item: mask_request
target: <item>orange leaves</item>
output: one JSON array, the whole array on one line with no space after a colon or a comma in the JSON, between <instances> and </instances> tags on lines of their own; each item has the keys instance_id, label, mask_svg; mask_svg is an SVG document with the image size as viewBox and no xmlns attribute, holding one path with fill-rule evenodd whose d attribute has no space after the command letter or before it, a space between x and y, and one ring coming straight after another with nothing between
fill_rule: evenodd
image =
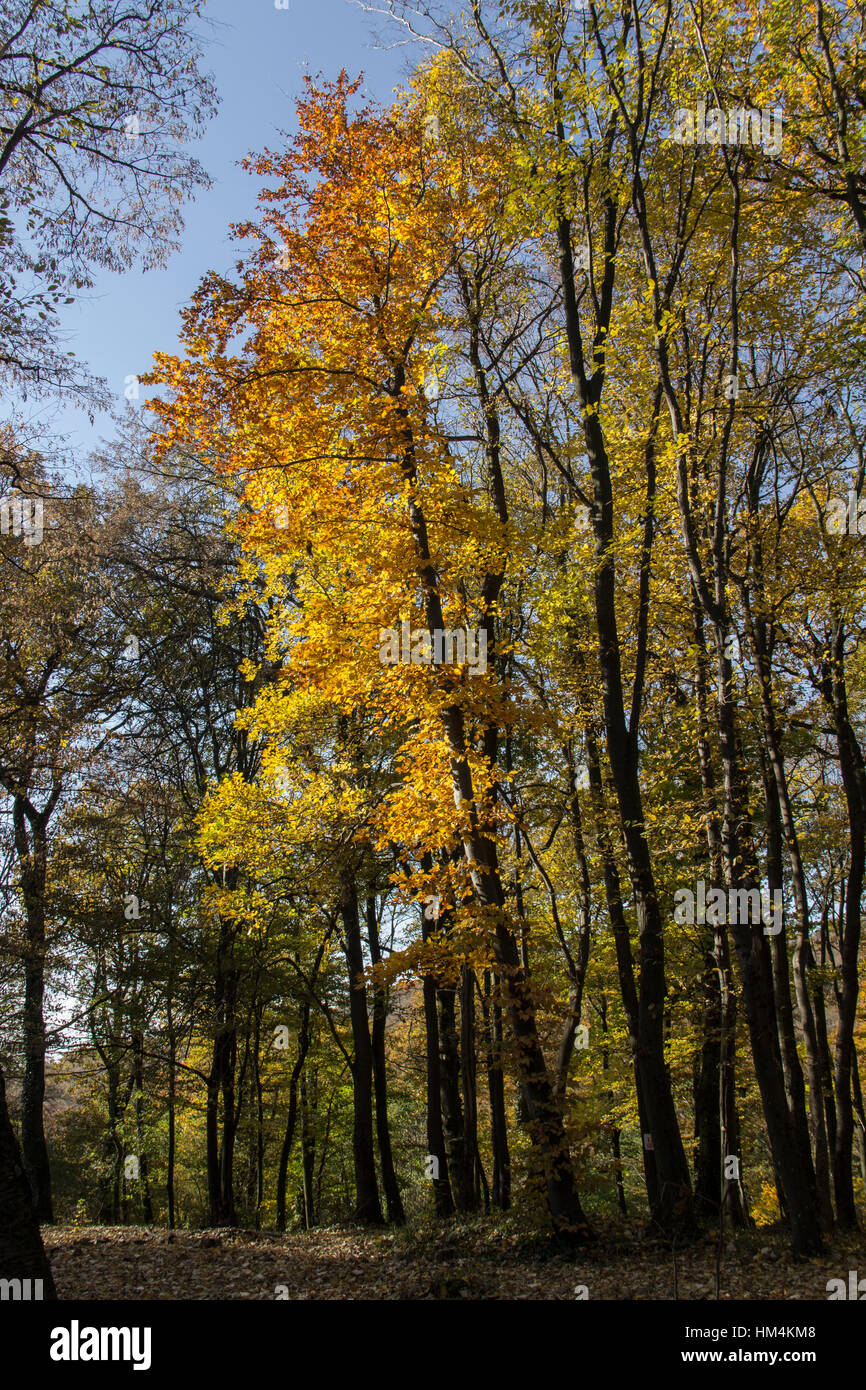
<instances>
[{"instance_id":1,"label":"orange leaves","mask_svg":"<svg viewBox=\"0 0 866 1390\"><path fill-rule=\"evenodd\" d=\"M398 845L415 858L432 853L451 904L474 941L486 940L490 924L472 916L469 870L445 869L481 815L492 829L498 822L495 774L486 745L492 723L508 722L508 703L492 661L473 660L455 643L453 660L395 661L384 658L381 632L407 626L424 634L432 654L430 589L445 631L459 633L477 654L496 610L499 576L516 539L496 516L471 454L475 378L459 341L465 330L454 265L483 235L497 199L483 141L471 128L459 139L443 105L443 139L432 148L424 136L422 103L414 92L387 113L355 105L359 87L342 74L337 83L306 87L296 139L247 163L266 182L258 222L233 229L251 252L234 279L207 276L184 317L186 360L158 357L152 379L165 383L171 397L157 404L163 447L190 446L235 480L244 503L234 523L248 558L247 580L269 604L268 657L281 667L282 678L261 696L248 723L264 744L259 785L226 784L211 796L201 840L212 856L231 840L256 870L305 857L308 838L326 841L337 856L359 840L385 852ZM472 771L473 797L454 800L455 752L442 725L444 710L458 711L467 744L457 760ZM317 735L310 740L298 710L316 709ZM439 378L450 381L448 403L440 401Z\"/></svg>"}]
</instances>

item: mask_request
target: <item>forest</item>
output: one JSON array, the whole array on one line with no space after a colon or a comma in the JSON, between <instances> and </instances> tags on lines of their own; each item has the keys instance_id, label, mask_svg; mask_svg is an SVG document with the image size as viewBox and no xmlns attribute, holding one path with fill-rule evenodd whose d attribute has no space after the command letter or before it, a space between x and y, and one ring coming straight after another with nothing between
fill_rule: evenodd
<instances>
[{"instance_id":1,"label":"forest","mask_svg":"<svg viewBox=\"0 0 866 1390\"><path fill-rule=\"evenodd\" d=\"M495 1297L473 1281L486 1243L585 1269L625 1241L641 1252L697 1251L748 1293L757 1252L793 1273L787 1294L822 1299L857 1257L866 1210L866 1023L860 989L866 833L866 6L862 0L494 0L377 6L380 31L407 44L406 80L384 102L369 93L359 56L304 80L287 132L244 161L259 211L230 225L230 253L186 292L176 350L154 341L149 372L129 378L112 436L73 468L22 403L64 397L94 410L106 385L66 349L61 312L108 271L159 270L182 243L184 205L210 186L194 145L218 105L196 0L7 0L0 26L0 369L5 383L0 482L0 1282L41 1279L45 1298L81 1296L68 1253L96 1239L267 1243L304 1261L343 1238L388 1264L398 1251L477 1251L437 1296ZM264 1297L316 1296L274 1275Z\"/></svg>"}]
</instances>

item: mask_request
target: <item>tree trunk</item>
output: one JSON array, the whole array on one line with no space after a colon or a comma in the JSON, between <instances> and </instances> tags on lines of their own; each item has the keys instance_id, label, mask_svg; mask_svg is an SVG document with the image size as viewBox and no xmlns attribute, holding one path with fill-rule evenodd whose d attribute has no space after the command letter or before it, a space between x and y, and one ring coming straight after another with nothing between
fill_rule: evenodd
<instances>
[{"instance_id":1,"label":"tree trunk","mask_svg":"<svg viewBox=\"0 0 866 1390\"><path fill-rule=\"evenodd\" d=\"M21 876L21 894L24 906L27 939L23 1015L25 1065L21 1096L21 1147L25 1169L32 1191L38 1222L46 1224L53 1222L50 1167L44 1129L45 1066L46 1043L44 1015L45 925L45 885L47 861L47 826L50 810L37 813L26 798L15 796L13 803L13 819L16 850Z\"/></svg>"},{"instance_id":2,"label":"tree trunk","mask_svg":"<svg viewBox=\"0 0 866 1390\"><path fill-rule=\"evenodd\" d=\"M576 952L572 952L561 929L552 886L544 874L551 896L551 903L561 948L564 954L569 982L568 1013L562 1030L555 1068L555 1092L560 1101L564 1100L577 1031L581 1021L584 987L589 958L591 919L591 883L585 848L582 820L572 748L568 747L565 751L568 764L569 784L569 815L578 881L578 940Z\"/></svg>"},{"instance_id":3,"label":"tree trunk","mask_svg":"<svg viewBox=\"0 0 866 1390\"><path fill-rule=\"evenodd\" d=\"M621 1214L627 1217L628 1211L624 1186L624 1177L621 1157L620 1130L618 1126L611 1125L611 1141L618 1205ZM607 1044L608 1026L608 1008L606 995L602 993L598 1010L603 1041L602 1050L602 1072L609 1070L609 1049ZM610 1089L607 1093L608 1103L612 1105L614 1100L614 1092Z\"/></svg>"},{"instance_id":4,"label":"tree trunk","mask_svg":"<svg viewBox=\"0 0 866 1390\"><path fill-rule=\"evenodd\" d=\"M462 1213L472 1209L472 1168L468 1165L460 1082L460 1062L456 1010L456 988L439 985L437 989L437 1006L440 1055L440 1077L441 1107L450 1180L456 1211Z\"/></svg>"},{"instance_id":5,"label":"tree trunk","mask_svg":"<svg viewBox=\"0 0 866 1390\"><path fill-rule=\"evenodd\" d=\"M425 1021L426 1067L426 1127L428 1152L426 1157L427 1175L432 1183L436 1217L447 1218L454 1214L455 1209L450 1180L441 1107L440 1056L439 1044L436 982L431 975L425 974L423 980L423 994Z\"/></svg>"},{"instance_id":6,"label":"tree trunk","mask_svg":"<svg viewBox=\"0 0 866 1390\"><path fill-rule=\"evenodd\" d=\"M405 1215L398 1181L394 1166L388 1112L386 1048L387 999L383 983L377 979L373 987L373 1014L371 1040L374 1077L376 1132L383 1186L389 1223L401 1225L405 1223ZM367 899L367 924L371 961L374 967L382 962L375 895L370 894Z\"/></svg>"},{"instance_id":7,"label":"tree trunk","mask_svg":"<svg viewBox=\"0 0 866 1390\"><path fill-rule=\"evenodd\" d=\"M856 1050L852 1056L852 1081L853 1103L856 1118L855 1131L861 1182L866 1186L866 1115L859 1075L859 1070Z\"/></svg>"},{"instance_id":8,"label":"tree trunk","mask_svg":"<svg viewBox=\"0 0 866 1390\"><path fill-rule=\"evenodd\" d=\"M384 1224L377 1179L374 1151L373 1090L373 1057L369 1025L366 988L363 979L364 964L356 889L352 875L346 871L343 876L340 910L344 928L344 950L349 974L349 1000L353 1047L352 1079L353 1085L353 1154L356 1197L355 1220L366 1225Z\"/></svg>"},{"instance_id":9,"label":"tree trunk","mask_svg":"<svg viewBox=\"0 0 866 1390\"><path fill-rule=\"evenodd\" d=\"M477 1210L481 1201L481 1186L487 1188L486 1177L483 1172L478 1143L477 1104L477 1066L475 1028L475 998L476 980L471 968L463 964L460 997L461 1036L460 1040L461 1078L464 1107L464 1127L467 1174L466 1186L471 1195L471 1210Z\"/></svg>"},{"instance_id":10,"label":"tree trunk","mask_svg":"<svg viewBox=\"0 0 866 1390\"><path fill-rule=\"evenodd\" d=\"M822 690L832 711L849 823L850 854L844 924L840 924L841 957L837 995L838 1016L834 1065L834 1084L836 1107L836 1131L832 1162L837 1221L843 1229L857 1229L857 1218L854 1199L852 1152L854 1132L854 1115L851 1092L851 1076L855 1060L854 1041L859 984L858 967L861 930L861 904L866 866L866 771L860 747L850 721L844 668L845 634L841 621L836 620L831 649L831 660L822 664Z\"/></svg>"},{"instance_id":11,"label":"tree trunk","mask_svg":"<svg viewBox=\"0 0 866 1390\"><path fill-rule=\"evenodd\" d=\"M501 1008L495 995L490 970L485 970L482 1000L483 1033L488 1084L491 1132L492 1168L492 1202L500 1210L509 1210L511 1197L510 1163L504 1095L503 1044Z\"/></svg>"},{"instance_id":12,"label":"tree trunk","mask_svg":"<svg viewBox=\"0 0 866 1390\"><path fill-rule=\"evenodd\" d=\"M308 1098L308 1084L306 1071L302 1071L300 1079L300 1095L302 1154L302 1207L304 1226L306 1230L313 1229L316 1223L316 1212L314 1187L315 1165L315 1129L312 1122L311 1107Z\"/></svg>"},{"instance_id":13,"label":"tree trunk","mask_svg":"<svg viewBox=\"0 0 866 1390\"><path fill-rule=\"evenodd\" d=\"M169 1054L168 1095L168 1131L166 1185L169 1229L173 1231L176 1227L176 1198L175 1175L176 1147L176 1043L171 1014L169 1009L168 1020Z\"/></svg>"},{"instance_id":14,"label":"tree trunk","mask_svg":"<svg viewBox=\"0 0 866 1390\"><path fill-rule=\"evenodd\" d=\"M715 951L720 989L722 1041L719 1076L719 1106L721 1126L721 1151L723 1159L737 1157L737 1177L723 1178L723 1209L732 1226L741 1227L749 1224L748 1207L743 1184L739 1117L736 1098L736 1045L737 999L733 987L729 943L726 928L719 924L715 936Z\"/></svg>"},{"instance_id":15,"label":"tree trunk","mask_svg":"<svg viewBox=\"0 0 866 1390\"><path fill-rule=\"evenodd\" d=\"M215 1032L207 1092L206 1125L210 1226L236 1226L234 1187L234 1147L238 1116L235 1104L235 1075L237 1059L237 1001L238 973L234 960L235 924L221 917L214 986L214 1010Z\"/></svg>"},{"instance_id":16,"label":"tree trunk","mask_svg":"<svg viewBox=\"0 0 866 1390\"><path fill-rule=\"evenodd\" d=\"M695 1196L699 1214L702 1218L715 1220L721 1207L723 1182L721 1106L719 1102L722 1055L722 1014L720 985L714 950L709 945L704 954L704 969L701 985L703 1000L701 1020L701 1047L695 1064L693 1085L695 1141Z\"/></svg>"},{"instance_id":17,"label":"tree trunk","mask_svg":"<svg viewBox=\"0 0 866 1390\"><path fill-rule=\"evenodd\" d=\"M133 1084L134 1108L139 1169L139 1179L141 1183L141 1212L143 1224L148 1225L153 1223L154 1216L150 1191L144 1120L143 1085L144 1061L143 1057L144 1039L140 1029L133 1029L131 1036L131 1046L133 1061Z\"/></svg>"},{"instance_id":18,"label":"tree trunk","mask_svg":"<svg viewBox=\"0 0 866 1390\"><path fill-rule=\"evenodd\" d=\"M718 1044L702 1060L701 1105L704 1138L700 1138L696 1190L711 1207L717 1206L721 1219L736 1227L747 1225L747 1210L742 1180L739 1126L735 1089L737 1003L732 981L729 942L725 923L714 925L711 948L708 941L704 964L713 971L712 980L705 974L705 987L710 991L707 1001L709 1016L705 1018L704 1044L708 1041L707 1029L718 1028ZM696 657L696 698L698 713L698 755L705 814L710 884L722 882L722 844L719 820L716 774L710 744L709 707L709 658L705 636L704 617L694 584L691 588L691 608ZM713 1089L716 1118L709 1116L710 1070L715 1052L717 1063ZM737 1158L737 1177L726 1177L727 1160ZM715 1158L710 1147L714 1140L719 1141Z\"/></svg>"},{"instance_id":19,"label":"tree trunk","mask_svg":"<svg viewBox=\"0 0 866 1390\"><path fill-rule=\"evenodd\" d=\"M605 820L604 792L597 743L591 727L585 729L588 770L598 847L602 863L606 903L614 941L621 996L629 1030L629 1039L632 1055L645 1184L650 1211L656 1210L659 1202L658 1176L655 1155L652 1145L646 1143L649 1127L643 1092L643 1080L638 1058L639 1009L629 929L624 912L619 874Z\"/></svg>"},{"instance_id":20,"label":"tree trunk","mask_svg":"<svg viewBox=\"0 0 866 1390\"><path fill-rule=\"evenodd\" d=\"M286 1228L286 1197L288 1165L292 1149L298 1114L298 1087L311 1041L310 1016L310 1000L305 998L301 1007L298 1040L298 1050L290 1078L289 1089L289 1102L285 1130L279 1158L276 1197L276 1222L278 1231L284 1232Z\"/></svg>"},{"instance_id":21,"label":"tree trunk","mask_svg":"<svg viewBox=\"0 0 866 1390\"><path fill-rule=\"evenodd\" d=\"M57 1296L50 1265L44 1249L28 1182L25 1176L21 1152L9 1118L3 1072L0 1068L0 1278L12 1280L42 1280L42 1298L55 1300Z\"/></svg>"}]
</instances>

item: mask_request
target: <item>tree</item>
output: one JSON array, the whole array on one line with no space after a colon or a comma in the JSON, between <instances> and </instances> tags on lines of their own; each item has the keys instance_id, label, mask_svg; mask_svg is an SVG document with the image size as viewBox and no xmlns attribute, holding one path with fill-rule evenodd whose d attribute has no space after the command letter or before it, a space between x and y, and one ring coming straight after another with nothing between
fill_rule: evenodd
<instances>
[{"instance_id":1,"label":"tree","mask_svg":"<svg viewBox=\"0 0 866 1390\"><path fill-rule=\"evenodd\" d=\"M493 418L484 456L495 511L467 506L456 467L430 423L418 376L433 340L438 295L451 258L440 238L428 236L433 198L450 220L459 215L454 194L433 184L416 151L418 124L363 114L350 122L345 104L352 91L343 78L332 91L301 104L302 134L295 153L261 158L258 171L278 174L283 185L263 200L287 205L264 219L285 244L288 271L284 285L274 278L272 244L266 241L247 279L237 287L213 274L201 287L185 328L196 359L186 364L160 359L159 374L179 396L174 404L156 407L167 423L165 443L208 436L217 419L236 446L222 455L230 468L243 463L250 502L262 513L249 537L273 563L276 580L304 553L313 561L292 574L289 603L297 590L307 630L304 647L294 646L313 685L320 686L336 648L356 671L365 700L399 700L400 665L377 680L369 648L348 637L330 592L322 602L324 576L343 594L348 573L379 573L380 597L360 619L370 634L395 616L387 601L392 593L406 605L417 592L428 643L445 629L446 605L460 603L459 558L434 555L427 518L456 503L478 537L480 564L468 564L489 652L495 653L494 616L503 578L500 532L506 525ZM437 730L458 816L452 829L477 914L475 929L490 936L505 988L531 1130L542 1161L551 1213L561 1229L584 1230L585 1224L576 1192L560 1113L538 1037L534 1005L505 903L493 822L498 717L447 676L425 696L425 737ZM334 552L325 531L309 527L317 508L334 523L347 496L361 511L378 505L387 497L385 515L359 544L351 539ZM249 363L225 359L225 344L242 323L252 333ZM315 341L290 314L313 296L321 303ZM274 478L289 437L296 443L284 490ZM303 176L316 169L323 180L307 197ZM272 520L278 505L287 522L282 544ZM471 225L448 233L453 241L480 235ZM288 313L272 313L278 286ZM464 151L456 174L466 175L472 156ZM280 389L282 411L274 413L274 390ZM325 290L338 279L345 291Z\"/></svg>"},{"instance_id":2,"label":"tree","mask_svg":"<svg viewBox=\"0 0 866 1390\"><path fill-rule=\"evenodd\" d=\"M10 0L0 21L0 240L4 248L4 269L0 287L0 370L31 393L73 388L93 396L98 384L60 348L55 306L91 284L97 267L123 271L139 259L145 267L161 265L178 243L182 201L210 181L198 161L184 150L183 144L198 133L217 107L212 80L200 70L202 42L194 27L202 6L195 0L96 0L82 9L63 0Z\"/></svg>"}]
</instances>

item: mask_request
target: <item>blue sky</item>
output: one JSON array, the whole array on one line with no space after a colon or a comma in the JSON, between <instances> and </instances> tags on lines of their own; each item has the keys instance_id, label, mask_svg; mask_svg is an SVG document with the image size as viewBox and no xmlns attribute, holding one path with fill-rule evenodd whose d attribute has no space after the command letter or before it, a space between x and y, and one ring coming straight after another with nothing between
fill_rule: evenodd
<instances>
[{"instance_id":1,"label":"blue sky","mask_svg":"<svg viewBox=\"0 0 866 1390\"><path fill-rule=\"evenodd\" d=\"M174 351L178 346L179 311L207 269L228 269L239 254L228 238L228 225L252 215L259 181L236 165L246 153L277 144L279 130L295 130L295 105L305 72L334 78L343 66L352 76L364 71L367 93L385 102L404 79L409 61L420 57L421 49L400 44L386 49L378 45L376 35L382 27L349 0L289 0L290 9L277 9L273 0L208 0L204 15L217 25L209 40L205 64L214 74L221 99L220 111L194 150L215 183L186 206L182 247L162 270L99 275L94 289L65 311L61 320L68 337L64 350L73 350L95 373L106 378L119 406L123 405L125 378L148 370L154 350ZM60 437L65 465L77 472L90 450L114 433L111 416L99 415L93 427L82 410L45 403L24 408L26 415Z\"/></svg>"}]
</instances>

